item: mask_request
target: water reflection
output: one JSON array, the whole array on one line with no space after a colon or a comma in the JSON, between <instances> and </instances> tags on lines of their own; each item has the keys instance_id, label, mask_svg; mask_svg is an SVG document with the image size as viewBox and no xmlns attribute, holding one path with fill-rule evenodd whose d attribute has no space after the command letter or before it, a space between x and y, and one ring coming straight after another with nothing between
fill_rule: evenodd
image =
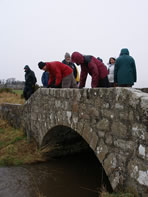
<instances>
[{"instance_id":1,"label":"water reflection","mask_svg":"<svg viewBox=\"0 0 148 197\"><path fill-rule=\"evenodd\" d=\"M12 167L8 168L0 168L0 197L28 197L32 196L32 197L36 196L34 194L32 181L29 174L28 170L22 167Z\"/></svg>"},{"instance_id":2,"label":"water reflection","mask_svg":"<svg viewBox=\"0 0 148 197\"><path fill-rule=\"evenodd\" d=\"M38 197L40 193L47 197L98 197L97 191L103 181L103 173L101 167L96 159L92 153L86 153L88 154L83 154L75 156L68 157L39 164L22 166L20 167L10 167L0 168L0 197Z\"/></svg>"}]
</instances>

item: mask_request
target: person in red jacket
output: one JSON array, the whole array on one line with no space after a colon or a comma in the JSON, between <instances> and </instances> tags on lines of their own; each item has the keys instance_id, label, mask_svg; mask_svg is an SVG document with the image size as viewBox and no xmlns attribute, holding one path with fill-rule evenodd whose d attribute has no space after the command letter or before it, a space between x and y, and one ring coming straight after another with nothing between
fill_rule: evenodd
<instances>
[{"instance_id":1,"label":"person in red jacket","mask_svg":"<svg viewBox=\"0 0 148 197\"><path fill-rule=\"evenodd\" d=\"M91 85L92 88L101 87L109 87L109 83L107 75L108 75L108 71L105 65L100 61L96 58L92 56L88 55L87 56L83 55L78 52L73 52L71 58L72 62L76 63L77 65L81 65L80 82L79 88L81 88L85 87L85 85L88 73L90 74L92 78Z\"/></svg>"},{"instance_id":2,"label":"person in red jacket","mask_svg":"<svg viewBox=\"0 0 148 197\"><path fill-rule=\"evenodd\" d=\"M73 69L68 66L58 61L53 61L55 62L39 62L38 65L39 68L45 71L45 70L49 72L50 77L48 83L48 87L55 88L61 87L64 88L75 88L77 87L75 77L74 79L73 73Z\"/></svg>"}]
</instances>

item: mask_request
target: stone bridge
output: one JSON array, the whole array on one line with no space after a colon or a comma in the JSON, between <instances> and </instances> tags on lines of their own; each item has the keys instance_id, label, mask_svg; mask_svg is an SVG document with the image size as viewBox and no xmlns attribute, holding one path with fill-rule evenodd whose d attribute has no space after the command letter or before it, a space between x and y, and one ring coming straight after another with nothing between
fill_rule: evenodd
<instances>
[{"instance_id":1,"label":"stone bridge","mask_svg":"<svg viewBox=\"0 0 148 197\"><path fill-rule=\"evenodd\" d=\"M142 196L147 196L148 192L148 94L136 89L128 88L119 88L77 89L47 89L39 88L24 105L3 104L0 108L0 113L2 117L6 119L15 127L23 128L26 133L31 134L37 141L40 147L49 147L49 153L53 156L57 155L57 156L69 154L83 150L92 149L104 169L112 187L115 190L121 186L124 188L129 187L133 188Z\"/></svg>"}]
</instances>

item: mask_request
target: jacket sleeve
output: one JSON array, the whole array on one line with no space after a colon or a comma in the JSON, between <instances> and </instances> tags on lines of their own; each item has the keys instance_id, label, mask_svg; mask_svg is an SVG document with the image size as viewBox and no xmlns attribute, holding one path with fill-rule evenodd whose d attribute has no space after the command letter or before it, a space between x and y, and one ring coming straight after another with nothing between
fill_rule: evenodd
<instances>
[{"instance_id":1,"label":"jacket sleeve","mask_svg":"<svg viewBox=\"0 0 148 197\"><path fill-rule=\"evenodd\" d=\"M117 82L117 78L118 66L117 61L115 62L114 73L114 82L117 83L119 82Z\"/></svg>"},{"instance_id":2,"label":"jacket sleeve","mask_svg":"<svg viewBox=\"0 0 148 197\"><path fill-rule=\"evenodd\" d=\"M80 79L80 83L79 87L81 88L85 87L85 84L88 73L87 68L86 70L85 66L81 66L81 70Z\"/></svg>"},{"instance_id":3,"label":"jacket sleeve","mask_svg":"<svg viewBox=\"0 0 148 197\"><path fill-rule=\"evenodd\" d=\"M91 86L93 88L98 87L99 80L100 78L98 69L95 63L90 62L88 65L89 70L90 69L92 77Z\"/></svg>"},{"instance_id":4,"label":"jacket sleeve","mask_svg":"<svg viewBox=\"0 0 148 197\"><path fill-rule=\"evenodd\" d=\"M35 84L37 81L36 77L33 71L31 73L31 84L34 85L35 85Z\"/></svg>"}]
</instances>

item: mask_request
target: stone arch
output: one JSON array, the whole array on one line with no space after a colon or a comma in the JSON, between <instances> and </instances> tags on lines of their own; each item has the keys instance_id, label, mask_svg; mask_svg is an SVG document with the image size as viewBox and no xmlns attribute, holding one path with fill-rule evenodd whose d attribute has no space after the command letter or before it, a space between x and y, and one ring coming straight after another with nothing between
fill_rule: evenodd
<instances>
[{"instance_id":1,"label":"stone arch","mask_svg":"<svg viewBox=\"0 0 148 197\"><path fill-rule=\"evenodd\" d=\"M73 154L81 152L90 150L89 144L85 141L81 135L71 128L67 126L59 125L58 125L49 129L44 136L41 143L41 148L45 148L49 146L52 148L49 148L50 155L55 156L61 156L66 155Z\"/></svg>"},{"instance_id":2,"label":"stone arch","mask_svg":"<svg viewBox=\"0 0 148 197\"><path fill-rule=\"evenodd\" d=\"M112 187L108 177L104 169L104 168L96 155L94 150L92 149L88 143L78 132L67 126L60 125L50 128L43 138L41 144L41 148L43 148L45 150L46 154L49 158L52 157L58 157L70 155L75 154L85 153L87 152L91 153L95 157L98 162L99 167L101 170L101 179L103 186L105 186L106 187L108 191L112 191Z\"/></svg>"}]
</instances>

